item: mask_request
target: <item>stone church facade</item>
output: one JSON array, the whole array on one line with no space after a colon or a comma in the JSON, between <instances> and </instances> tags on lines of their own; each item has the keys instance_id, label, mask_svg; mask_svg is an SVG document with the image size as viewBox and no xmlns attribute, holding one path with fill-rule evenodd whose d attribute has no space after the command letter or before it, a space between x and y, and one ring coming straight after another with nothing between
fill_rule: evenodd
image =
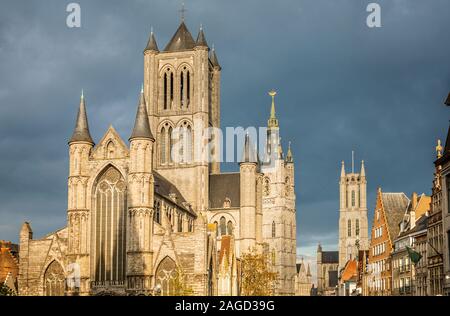
<instances>
[{"instance_id":1,"label":"stone church facade","mask_svg":"<svg viewBox=\"0 0 450 316\"><path fill-rule=\"evenodd\" d=\"M279 272L274 294L292 296L295 292L296 262L296 224L294 162L290 147L285 157L279 138L279 127L275 112L275 92L271 92L272 106L269 120L265 155L262 160L255 151L248 133L244 140L243 156L237 173L221 173L219 160L198 159L196 146L203 142L200 126L220 128L220 84L221 68L215 51L209 48L202 28L195 41L183 21L164 50L159 50L153 31L144 52L144 81L139 100L134 128L127 144L111 126L96 145L89 132L85 98L82 94L75 129L69 143L69 164L67 226L40 239L34 239L31 225L24 222L20 234L20 269L18 283L19 295L174 295L182 282L185 291L195 295L240 295L240 256L253 249L270 253L272 270ZM267 157L275 157L267 168ZM214 139L210 142L218 148L218 141Z\"/></svg>"}]
</instances>

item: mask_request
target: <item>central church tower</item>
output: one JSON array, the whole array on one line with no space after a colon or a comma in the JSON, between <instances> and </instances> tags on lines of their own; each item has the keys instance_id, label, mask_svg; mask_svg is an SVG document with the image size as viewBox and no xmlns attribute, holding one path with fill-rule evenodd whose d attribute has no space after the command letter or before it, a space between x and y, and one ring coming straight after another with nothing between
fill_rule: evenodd
<instances>
[{"instance_id":1,"label":"central church tower","mask_svg":"<svg viewBox=\"0 0 450 316\"><path fill-rule=\"evenodd\" d=\"M344 162L342 162L340 179L339 183L340 189L340 207L339 230L339 270L345 267L346 262L351 259L356 259L359 250L368 250L368 227L367 212L366 179L364 161L361 162L361 168L360 173L355 173L353 165L353 157L352 159L352 169L351 173L346 173Z\"/></svg>"},{"instance_id":2,"label":"central church tower","mask_svg":"<svg viewBox=\"0 0 450 316\"><path fill-rule=\"evenodd\" d=\"M220 127L220 76L221 70L214 48L211 52L201 26L195 41L182 19L177 30L168 44L163 50L159 50L153 30L144 53L144 94L147 101L149 119L152 132L155 137L155 153L153 157L153 164L158 172L178 187L183 195L194 210L204 212L208 206L208 182L210 173L220 173L220 167L219 162L208 162L206 154L199 145L204 144L208 141L210 136L203 133L207 127Z\"/></svg>"}]
</instances>

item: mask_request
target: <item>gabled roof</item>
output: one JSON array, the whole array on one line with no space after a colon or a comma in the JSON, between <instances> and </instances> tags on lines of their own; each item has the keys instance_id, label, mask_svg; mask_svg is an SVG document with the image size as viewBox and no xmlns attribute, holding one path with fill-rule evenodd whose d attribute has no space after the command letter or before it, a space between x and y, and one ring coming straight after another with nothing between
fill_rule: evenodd
<instances>
[{"instance_id":1,"label":"gabled roof","mask_svg":"<svg viewBox=\"0 0 450 316\"><path fill-rule=\"evenodd\" d=\"M172 38L167 45L164 50L166 52L175 52L180 51L189 50L193 49L196 45L196 43L184 22L183 20L175 33Z\"/></svg>"},{"instance_id":2,"label":"gabled roof","mask_svg":"<svg viewBox=\"0 0 450 316\"><path fill-rule=\"evenodd\" d=\"M222 173L220 174L211 174L209 177L209 185L210 199L209 203L211 208L223 208L223 205L226 198L230 199L231 203L230 208L236 208L240 207L240 173Z\"/></svg>"},{"instance_id":3,"label":"gabled roof","mask_svg":"<svg viewBox=\"0 0 450 316\"><path fill-rule=\"evenodd\" d=\"M343 273L342 271L341 281L344 282L349 281L352 279L353 279L358 276L358 270L357 261L355 260L350 260L346 263Z\"/></svg>"},{"instance_id":4,"label":"gabled roof","mask_svg":"<svg viewBox=\"0 0 450 316\"><path fill-rule=\"evenodd\" d=\"M408 206L410 201L408 197L403 193L382 193L382 203L385 217L386 221L386 225L389 232L390 237L392 238L392 242L398 236L400 228L399 229L399 224L402 220L404 214Z\"/></svg>"}]
</instances>

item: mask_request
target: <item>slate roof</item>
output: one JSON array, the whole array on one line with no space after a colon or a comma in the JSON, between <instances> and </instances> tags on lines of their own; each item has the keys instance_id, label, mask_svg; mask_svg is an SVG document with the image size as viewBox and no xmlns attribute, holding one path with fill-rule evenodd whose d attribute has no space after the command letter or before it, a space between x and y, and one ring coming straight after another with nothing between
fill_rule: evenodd
<instances>
[{"instance_id":1,"label":"slate roof","mask_svg":"<svg viewBox=\"0 0 450 316\"><path fill-rule=\"evenodd\" d=\"M196 45L196 43L184 22L183 20L180 25L170 41L169 42L165 48L164 51L169 52L173 52L189 50L193 49Z\"/></svg>"},{"instance_id":2,"label":"slate roof","mask_svg":"<svg viewBox=\"0 0 450 316\"><path fill-rule=\"evenodd\" d=\"M155 171L153 173L155 181L155 193L161 197L162 197L181 208L195 216L197 216L193 210L183 204L187 202L175 185L174 185L160 174ZM174 194L176 198L176 202L172 199L171 194Z\"/></svg>"},{"instance_id":3,"label":"slate roof","mask_svg":"<svg viewBox=\"0 0 450 316\"><path fill-rule=\"evenodd\" d=\"M393 241L398 235L400 230L399 224L402 220L405 212L408 206L410 201L408 197L403 193L382 193L382 202L384 210L385 217L387 222L387 226L389 234Z\"/></svg>"},{"instance_id":4,"label":"slate roof","mask_svg":"<svg viewBox=\"0 0 450 316\"><path fill-rule=\"evenodd\" d=\"M86 111L85 100L83 94L80 101L80 103L75 128L72 136L69 142L70 143L80 141L88 142L94 144L94 143L90 134L89 129Z\"/></svg>"},{"instance_id":5,"label":"slate roof","mask_svg":"<svg viewBox=\"0 0 450 316\"><path fill-rule=\"evenodd\" d=\"M240 207L240 173L222 173L220 174L211 174L209 177L209 187L210 199L209 203L211 208L223 208L223 204L226 198L229 198L231 201L231 207L236 208Z\"/></svg>"},{"instance_id":6,"label":"slate roof","mask_svg":"<svg viewBox=\"0 0 450 316\"><path fill-rule=\"evenodd\" d=\"M130 138L130 140L134 139L135 138L144 138L154 140L150 127L149 120L146 107L144 95L143 91L141 91L139 103L135 121L135 123L132 134Z\"/></svg>"},{"instance_id":7,"label":"slate roof","mask_svg":"<svg viewBox=\"0 0 450 316\"><path fill-rule=\"evenodd\" d=\"M339 263L339 252L337 251L326 251L322 252L322 263Z\"/></svg>"},{"instance_id":8,"label":"slate roof","mask_svg":"<svg viewBox=\"0 0 450 316\"><path fill-rule=\"evenodd\" d=\"M157 43L153 32L151 32L147 45L144 51L154 51L158 52L159 51Z\"/></svg>"}]
</instances>

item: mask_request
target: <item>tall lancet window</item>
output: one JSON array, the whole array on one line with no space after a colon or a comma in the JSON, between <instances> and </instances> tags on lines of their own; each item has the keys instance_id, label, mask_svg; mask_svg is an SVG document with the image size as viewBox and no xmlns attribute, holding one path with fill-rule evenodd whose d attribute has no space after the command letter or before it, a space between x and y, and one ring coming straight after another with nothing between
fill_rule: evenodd
<instances>
[{"instance_id":1,"label":"tall lancet window","mask_svg":"<svg viewBox=\"0 0 450 316\"><path fill-rule=\"evenodd\" d=\"M160 149L160 160L161 164L166 164L167 162L166 152L167 142L167 134L166 129L164 126L161 131Z\"/></svg>"},{"instance_id":2,"label":"tall lancet window","mask_svg":"<svg viewBox=\"0 0 450 316\"><path fill-rule=\"evenodd\" d=\"M105 285L112 284L119 285L123 284L125 278L126 232L126 188L125 181L120 172L112 166L108 166L97 180L94 186L94 192L92 204L94 209L92 230L94 237L94 281L96 285Z\"/></svg>"},{"instance_id":3,"label":"tall lancet window","mask_svg":"<svg viewBox=\"0 0 450 316\"><path fill-rule=\"evenodd\" d=\"M348 220L348 237L351 237L351 220Z\"/></svg>"},{"instance_id":4,"label":"tall lancet window","mask_svg":"<svg viewBox=\"0 0 450 316\"><path fill-rule=\"evenodd\" d=\"M274 220L272 223L272 238L275 238L276 236L276 225Z\"/></svg>"},{"instance_id":5,"label":"tall lancet window","mask_svg":"<svg viewBox=\"0 0 450 316\"><path fill-rule=\"evenodd\" d=\"M180 108L183 109L189 109L191 90L190 92L191 84L190 72L186 66L184 66L181 71L179 75L180 79Z\"/></svg>"},{"instance_id":6,"label":"tall lancet window","mask_svg":"<svg viewBox=\"0 0 450 316\"><path fill-rule=\"evenodd\" d=\"M171 109L173 104L174 96L174 76L173 71L169 68L167 68L164 72L162 80L163 100L163 109L166 110Z\"/></svg>"},{"instance_id":7,"label":"tall lancet window","mask_svg":"<svg viewBox=\"0 0 450 316\"><path fill-rule=\"evenodd\" d=\"M174 156L173 149L173 128L169 126L167 138L168 146L168 159L169 163L173 163L173 154Z\"/></svg>"},{"instance_id":8,"label":"tall lancet window","mask_svg":"<svg viewBox=\"0 0 450 316\"><path fill-rule=\"evenodd\" d=\"M356 191L352 190L351 195L351 206L354 207L355 207L355 192Z\"/></svg>"},{"instance_id":9,"label":"tall lancet window","mask_svg":"<svg viewBox=\"0 0 450 316\"><path fill-rule=\"evenodd\" d=\"M359 236L360 232L360 226L359 219L356 219L356 224L355 222L356 227L355 228L355 232L356 236Z\"/></svg>"},{"instance_id":10,"label":"tall lancet window","mask_svg":"<svg viewBox=\"0 0 450 316\"><path fill-rule=\"evenodd\" d=\"M163 91L164 91L163 95L164 99L163 101L164 107L163 107L165 111L168 107L168 80L167 73L164 74L163 83Z\"/></svg>"}]
</instances>

